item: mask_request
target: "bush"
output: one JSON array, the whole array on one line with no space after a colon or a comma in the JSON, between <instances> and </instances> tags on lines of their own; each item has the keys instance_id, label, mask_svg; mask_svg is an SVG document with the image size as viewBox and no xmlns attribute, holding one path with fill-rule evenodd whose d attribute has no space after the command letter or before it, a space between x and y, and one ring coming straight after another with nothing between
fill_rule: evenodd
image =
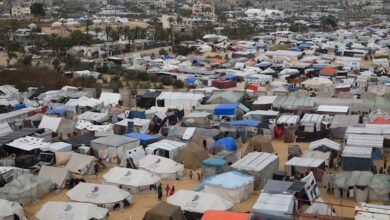
<instances>
[{"instance_id":1,"label":"bush","mask_svg":"<svg viewBox=\"0 0 390 220\"><path fill-rule=\"evenodd\" d=\"M167 54L168 56L168 52L164 49L163 48L159 50L159 54L162 55L166 56Z\"/></svg>"},{"instance_id":2,"label":"bush","mask_svg":"<svg viewBox=\"0 0 390 220\"><path fill-rule=\"evenodd\" d=\"M170 77L164 76L161 78L161 81L164 86L168 86L172 85L173 81Z\"/></svg>"},{"instance_id":3,"label":"bush","mask_svg":"<svg viewBox=\"0 0 390 220\"><path fill-rule=\"evenodd\" d=\"M184 82L180 80L175 80L173 84L174 88L179 89L184 88Z\"/></svg>"},{"instance_id":4,"label":"bush","mask_svg":"<svg viewBox=\"0 0 390 220\"><path fill-rule=\"evenodd\" d=\"M140 72L138 73L136 78L139 80L144 81L148 81L149 79L149 77L147 72Z\"/></svg>"},{"instance_id":5,"label":"bush","mask_svg":"<svg viewBox=\"0 0 390 220\"><path fill-rule=\"evenodd\" d=\"M192 48L187 47L179 45L174 45L172 48L174 53L178 54L179 55L187 56L187 55L192 53L193 51L194 53L194 49Z\"/></svg>"}]
</instances>

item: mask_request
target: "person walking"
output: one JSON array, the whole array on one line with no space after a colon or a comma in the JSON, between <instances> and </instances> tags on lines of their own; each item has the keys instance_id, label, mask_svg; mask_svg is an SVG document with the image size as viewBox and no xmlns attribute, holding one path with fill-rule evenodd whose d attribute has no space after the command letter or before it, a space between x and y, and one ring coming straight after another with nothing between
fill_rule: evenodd
<instances>
[{"instance_id":1,"label":"person walking","mask_svg":"<svg viewBox=\"0 0 390 220\"><path fill-rule=\"evenodd\" d=\"M384 166L383 166L385 170L387 167L387 157L385 155L383 162L384 162Z\"/></svg>"},{"instance_id":2,"label":"person walking","mask_svg":"<svg viewBox=\"0 0 390 220\"><path fill-rule=\"evenodd\" d=\"M173 196L175 192L175 188L173 185L170 191L169 196Z\"/></svg>"},{"instance_id":3,"label":"person walking","mask_svg":"<svg viewBox=\"0 0 390 220\"><path fill-rule=\"evenodd\" d=\"M162 187L161 182L158 186L157 190L158 192L158 200L161 201L162 197Z\"/></svg>"},{"instance_id":4,"label":"person walking","mask_svg":"<svg viewBox=\"0 0 390 220\"><path fill-rule=\"evenodd\" d=\"M199 172L197 172L198 181L201 182L201 176Z\"/></svg>"},{"instance_id":5,"label":"person walking","mask_svg":"<svg viewBox=\"0 0 390 220\"><path fill-rule=\"evenodd\" d=\"M171 189L169 185L167 184L166 188L165 189L166 193L166 197L170 196L169 195L169 193Z\"/></svg>"},{"instance_id":6,"label":"person walking","mask_svg":"<svg viewBox=\"0 0 390 220\"><path fill-rule=\"evenodd\" d=\"M192 180L193 174L191 170L190 169L189 174L190 180Z\"/></svg>"},{"instance_id":7,"label":"person walking","mask_svg":"<svg viewBox=\"0 0 390 220\"><path fill-rule=\"evenodd\" d=\"M203 139L203 146L206 151L207 151L207 143L206 139Z\"/></svg>"},{"instance_id":8,"label":"person walking","mask_svg":"<svg viewBox=\"0 0 390 220\"><path fill-rule=\"evenodd\" d=\"M96 179L98 178L99 166L99 164L97 163L95 163L94 168Z\"/></svg>"}]
</instances>

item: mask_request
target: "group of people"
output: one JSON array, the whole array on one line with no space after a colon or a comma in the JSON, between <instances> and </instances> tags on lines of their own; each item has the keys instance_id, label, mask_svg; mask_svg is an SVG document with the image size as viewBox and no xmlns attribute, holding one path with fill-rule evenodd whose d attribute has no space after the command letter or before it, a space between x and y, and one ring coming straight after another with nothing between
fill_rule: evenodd
<instances>
[{"instance_id":1,"label":"group of people","mask_svg":"<svg viewBox=\"0 0 390 220\"><path fill-rule=\"evenodd\" d=\"M168 197L174 195L175 191L175 187L173 184L171 188L168 183L165 188L166 193L166 197ZM162 188L162 184L160 183L157 188L158 196L158 200L161 201L163 195Z\"/></svg>"}]
</instances>

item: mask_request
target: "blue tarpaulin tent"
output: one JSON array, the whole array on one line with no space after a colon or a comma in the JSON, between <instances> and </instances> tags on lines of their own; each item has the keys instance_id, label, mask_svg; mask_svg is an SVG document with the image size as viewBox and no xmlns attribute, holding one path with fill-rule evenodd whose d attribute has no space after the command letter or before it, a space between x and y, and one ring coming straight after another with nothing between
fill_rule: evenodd
<instances>
[{"instance_id":1,"label":"blue tarpaulin tent","mask_svg":"<svg viewBox=\"0 0 390 220\"><path fill-rule=\"evenodd\" d=\"M235 75L225 75L224 78L225 78L232 81L237 81L237 76Z\"/></svg>"},{"instance_id":2,"label":"blue tarpaulin tent","mask_svg":"<svg viewBox=\"0 0 390 220\"><path fill-rule=\"evenodd\" d=\"M296 88L290 87L292 88L288 88L288 92L296 92L300 89Z\"/></svg>"},{"instance_id":3,"label":"blue tarpaulin tent","mask_svg":"<svg viewBox=\"0 0 390 220\"><path fill-rule=\"evenodd\" d=\"M227 123L227 124L231 126L243 126L258 127L261 123L261 121L255 120L236 120L238 121L234 121Z\"/></svg>"},{"instance_id":4,"label":"blue tarpaulin tent","mask_svg":"<svg viewBox=\"0 0 390 220\"><path fill-rule=\"evenodd\" d=\"M197 63L205 62L206 60L202 58L196 57L195 57L191 59L191 62L194 63L194 62Z\"/></svg>"},{"instance_id":5,"label":"blue tarpaulin tent","mask_svg":"<svg viewBox=\"0 0 390 220\"><path fill-rule=\"evenodd\" d=\"M239 104L237 103L233 103L231 104L220 104L216 106L214 110L214 114L220 116L226 115L227 116L235 115L236 111L237 108Z\"/></svg>"},{"instance_id":6,"label":"blue tarpaulin tent","mask_svg":"<svg viewBox=\"0 0 390 220\"><path fill-rule=\"evenodd\" d=\"M141 134L139 133L133 132L131 133L125 134L125 136L133 138L140 140L140 144L143 145L147 145L157 141L161 139L157 136Z\"/></svg>"},{"instance_id":7,"label":"blue tarpaulin tent","mask_svg":"<svg viewBox=\"0 0 390 220\"><path fill-rule=\"evenodd\" d=\"M172 57L167 55L166 54L163 58L164 60L168 60L173 58Z\"/></svg>"},{"instance_id":8,"label":"blue tarpaulin tent","mask_svg":"<svg viewBox=\"0 0 390 220\"><path fill-rule=\"evenodd\" d=\"M15 105L15 110L19 110L27 107L25 105L24 103L19 103Z\"/></svg>"},{"instance_id":9,"label":"blue tarpaulin tent","mask_svg":"<svg viewBox=\"0 0 390 220\"><path fill-rule=\"evenodd\" d=\"M202 161L202 165L211 166L222 166L226 164L227 162L227 161L221 158L217 157L212 157Z\"/></svg>"},{"instance_id":10,"label":"blue tarpaulin tent","mask_svg":"<svg viewBox=\"0 0 390 220\"><path fill-rule=\"evenodd\" d=\"M195 85L197 81L197 79L193 77L188 77L186 80L186 84L191 85Z\"/></svg>"},{"instance_id":11,"label":"blue tarpaulin tent","mask_svg":"<svg viewBox=\"0 0 390 220\"><path fill-rule=\"evenodd\" d=\"M235 141L234 139L230 137L228 137L220 139L214 143L216 144L214 145L219 146L223 146L224 148L225 149L229 151L235 151L237 150L237 146Z\"/></svg>"},{"instance_id":12,"label":"blue tarpaulin tent","mask_svg":"<svg viewBox=\"0 0 390 220\"><path fill-rule=\"evenodd\" d=\"M65 110L61 109L50 109L46 111L45 114L48 115L54 115L52 114L57 115L65 115Z\"/></svg>"},{"instance_id":13,"label":"blue tarpaulin tent","mask_svg":"<svg viewBox=\"0 0 390 220\"><path fill-rule=\"evenodd\" d=\"M127 118L131 119L138 118L142 119L146 119L146 116L144 111L129 111L128 117Z\"/></svg>"}]
</instances>

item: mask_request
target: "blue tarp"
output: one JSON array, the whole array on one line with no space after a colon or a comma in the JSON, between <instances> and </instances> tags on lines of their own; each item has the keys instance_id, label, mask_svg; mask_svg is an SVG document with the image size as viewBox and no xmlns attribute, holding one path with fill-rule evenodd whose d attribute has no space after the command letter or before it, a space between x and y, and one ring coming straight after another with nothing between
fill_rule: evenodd
<instances>
[{"instance_id":1,"label":"blue tarp","mask_svg":"<svg viewBox=\"0 0 390 220\"><path fill-rule=\"evenodd\" d=\"M146 116L144 111L130 111L127 118L131 119L138 118L142 119L146 119Z\"/></svg>"},{"instance_id":2,"label":"blue tarp","mask_svg":"<svg viewBox=\"0 0 390 220\"><path fill-rule=\"evenodd\" d=\"M231 126L243 126L258 127L261 123L261 121L255 120L236 120L238 121L234 121L227 123L227 124Z\"/></svg>"},{"instance_id":3,"label":"blue tarp","mask_svg":"<svg viewBox=\"0 0 390 220\"><path fill-rule=\"evenodd\" d=\"M230 137L226 137L226 138L219 139L219 140L215 142L215 145L223 146L226 150L231 151L235 151L237 150L237 146L235 141L234 139Z\"/></svg>"},{"instance_id":4,"label":"blue tarp","mask_svg":"<svg viewBox=\"0 0 390 220\"><path fill-rule=\"evenodd\" d=\"M296 88L290 87L292 88L288 88L288 92L296 92L300 89Z\"/></svg>"},{"instance_id":5,"label":"blue tarp","mask_svg":"<svg viewBox=\"0 0 390 220\"><path fill-rule=\"evenodd\" d=\"M186 84L191 85L195 85L197 81L197 79L193 77L188 77L186 80Z\"/></svg>"},{"instance_id":6,"label":"blue tarp","mask_svg":"<svg viewBox=\"0 0 390 220\"><path fill-rule=\"evenodd\" d=\"M230 104L221 104L217 105L215 109L214 110L214 114L220 116L224 116L222 115L228 116L235 115L236 110L239 104L237 103L234 103Z\"/></svg>"},{"instance_id":7,"label":"blue tarp","mask_svg":"<svg viewBox=\"0 0 390 220\"><path fill-rule=\"evenodd\" d=\"M194 62L199 63L207 61L206 60L202 58L196 57L195 57L191 59L191 62L194 63Z\"/></svg>"},{"instance_id":8,"label":"blue tarp","mask_svg":"<svg viewBox=\"0 0 390 220\"><path fill-rule=\"evenodd\" d=\"M54 114L57 115L65 115L65 110L59 109L50 109L48 110L47 110L45 114L48 115Z\"/></svg>"},{"instance_id":9,"label":"blue tarp","mask_svg":"<svg viewBox=\"0 0 390 220\"><path fill-rule=\"evenodd\" d=\"M219 186L226 189L237 189L252 182L254 182L254 177L249 175L244 174L236 171L231 171L229 172L228 172L209 177L209 178L205 180L205 184L211 185L214 186Z\"/></svg>"},{"instance_id":10,"label":"blue tarp","mask_svg":"<svg viewBox=\"0 0 390 220\"><path fill-rule=\"evenodd\" d=\"M266 68L272 66L272 63L267 61L265 61L261 62L259 65L258 63L258 67L262 68Z\"/></svg>"},{"instance_id":11,"label":"blue tarp","mask_svg":"<svg viewBox=\"0 0 390 220\"><path fill-rule=\"evenodd\" d=\"M131 133L125 134L125 136L133 138L138 139L140 140L140 144L142 145L146 145L159 140L161 139L157 136L141 134L139 133L133 132Z\"/></svg>"},{"instance_id":12,"label":"blue tarp","mask_svg":"<svg viewBox=\"0 0 390 220\"><path fill-rule=\"evenodd\" d=\"M24 103L19 103L15 105L15 110L19 110L27 107L26 106Z\"/></svg>"},{"instance_id":13,"label":"blue tarp","mask_svg":"<svg viewBox=\"0 0 390 220\"><path fill-rule=\"evenodd\" d=\"M224 78L225 78L232 81L237 81L237 76L235 75L225 75Z\"/></svg>"},{"instance_id":14,"label":"blue tarp","mask_svg":"<svg viewBox=\"0 0 390 220\"><path fill-rule=\"evenodd\" d=\"M222 166L226 164L227 162L227 161L221 158L217 157L212 157L202 161L202 165L209 166Z\"/></svg>"},{"instance_id":15,"label":"blue tarp","mask_svg":"<svg viewBox=\"0 0 390 220\"><path fill-rule=\"evenodd\" d=\"M166 54L163 58L164 60L168 60L173 58L172 57L167 55Z\"/></svg>"}]
</instances>

